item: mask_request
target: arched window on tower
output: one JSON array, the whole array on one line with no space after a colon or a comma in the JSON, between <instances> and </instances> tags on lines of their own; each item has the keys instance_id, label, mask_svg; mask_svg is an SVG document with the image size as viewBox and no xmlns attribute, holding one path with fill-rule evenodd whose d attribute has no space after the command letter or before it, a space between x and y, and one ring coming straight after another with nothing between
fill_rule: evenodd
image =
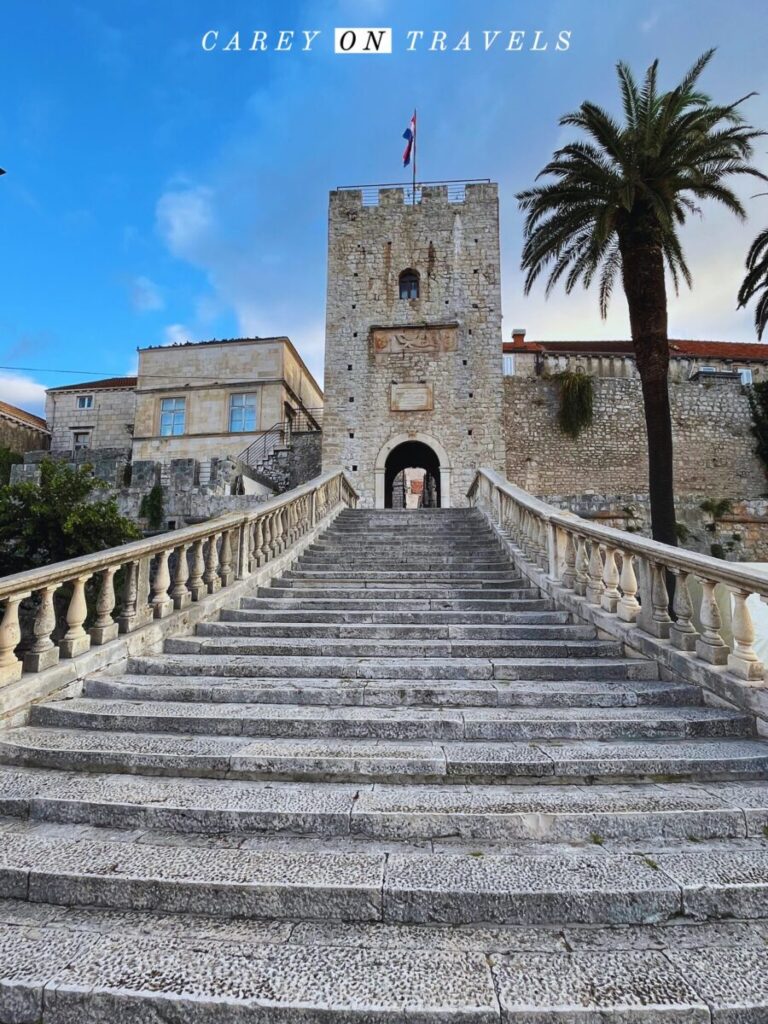
<instances>
[{"instance_id":1,"label":"arched window on tower","mask_svg":"<svg viewBox=\"0 0 768 1024\"><path fill-rule=\"evenodd\" d=\"M419 296L419 275L414 269L407 269L402 271L399 277L399 293L400 299L417 299Z\"/></svg>"}]
</instances>

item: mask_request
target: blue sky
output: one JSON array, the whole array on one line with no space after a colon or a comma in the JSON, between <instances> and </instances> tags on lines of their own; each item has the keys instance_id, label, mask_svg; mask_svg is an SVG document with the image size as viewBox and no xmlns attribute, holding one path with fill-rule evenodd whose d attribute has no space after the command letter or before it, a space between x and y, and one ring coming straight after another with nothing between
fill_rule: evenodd
<instances>
[{"instance_id":1,"label":"blue sky","mask_svg":"<svg viewBox=\"0 0 768 1024\"><path fill-rule=\"evenodd\" d=\"M500 182L504 335L522 325L530 338L627 337L629 328L622 294L617 293L608 323L600 322L595 294L522 297L520 268L521 220L514 200L565 137L556 120L587 97L616 106L614 63L621 57L640 70L659 56L663 82L673 84L705 48L719 46L703 85L722 102L757 89L745 109L753 122L768 129L768 70L764 0L729 0L726 18L721 0L556 0L489 2L354 0L320 3L189 0L5 0L0 48L0 154L0 238L0 398L39 411L44 387L136 370L136 346L246 335L289 334L317 376L322 376L327 192L340 184L403 181L401 136L414 105L419 109L419 178L430 179L489 177ZM750 314L733 309L747 245L768 218L768 198L753 200L754 182L738 187L753 214L746 226L714 208L684 229L695 289L670 302L672 336L754 340ZM372 57L333 55L333 27L392 26L395 52ZM273 46L279 30L322 30L311 52L259 52L246 51L255 29L266 30ZM538 29L546 52L482 51L482 30L526 30L526 47ZM451 47L469 30L471 52L405 51L405 32L445 30ZM202 52L201 39L206 30L219 30L220 44L239 29L242 52ZM553 51L560 30L572 32L569 52ZM757 161L768 172L768 139Z\"/></svg>"}]
</instances>

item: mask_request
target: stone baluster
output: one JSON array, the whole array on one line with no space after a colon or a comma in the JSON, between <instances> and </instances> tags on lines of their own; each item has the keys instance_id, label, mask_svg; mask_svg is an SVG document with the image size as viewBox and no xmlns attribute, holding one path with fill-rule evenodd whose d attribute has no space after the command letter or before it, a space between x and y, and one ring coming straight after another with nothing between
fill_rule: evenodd
<instances>
[{"instance_id":1,"label":"stone baluster","mask_svg":"<svg viewBox=\"0 0 768 1024\"><path fill-rule=\"evenodd\" d=\"M188 557L189 544L181 544L175 550L175 561L173 575L173 584L170 594L175 610L181 610L189 606L192 600L192 596L188 588L187 583L190 575Z\"/></svg>"},{"instance_id":2,"label":"stone baluster","mask_svg":"<svg viewBox=\"0 0 768 1024\"><path fill-rule=\"evenodd\" d=\"M621 596L619 589L620 578L616 558L616 548L610 545L605 545L605 559L602 580L604 589L601 600L601 608L615 615Z\"/></svg>"},{"instance_id":3,"label":"stone baluster","mask_svg":"<svg viewBox=\"0 0 768 1024\"><path fill-rule=\"evenodd\" d=\"M265 559L264 550L264 530L263 517L259 517L254 524L254 538L255 536L253 551L253 567L257 568L264 564Z\"/></svg>"},{"instance_id":4,"label":"stone baluster","mask_svg":"<svg viewBox=\"0 0 768 1024\"><path fill-rule=\"evenodd\" d=\"M263 546L262 551L263 553L262 564L268 563L272 556L272 513L267 513L263 519Z\"/></svg>"},{"instance_id":5,"label":"stone baluster","mask_svg":"<svg viewBox=\"0 0 768 1024\"><path fill-rule=\"evenodd\" d=\"M543 519L536 516L537 526L538 552L538 563L542 569L548 570L550 561L549 540L549 531L547 522Z\"/></svg>"},{"instance_id":6,"label":"stone baluster","mask_svg":"<svg viewBox=\"0 0 768 1024\"><path fill-rule=\"evenodd\" d=\"M219 558L218 547L218 539L220 535L217 533L209 537L206 553L205 566L205 571L203 575L203 580L206 585L208 594L212 594L218 592L221 587L221 580L218 573Z\"/></svg>"},{"instance_id":7,"label":"stone baluster","mask_svg":"<svg viewBox=\"0 0 768 1024\"><path fill-rule=\"evenodd\" d=\"M119 629L121 633L131 632L136 626L137 611L138 579L138 561L132 561L125 566L125 576L120 613L118 617Z\"/></svg>"},{"instance_id":8,"label":"stone baluster","mask_svg":"<svg viewBox=\"0 0 768 1024\"><path fill-rule=\"evenodd\" d=\"M702 633L696 642L696 655L710 664L721 665L726 664L728 657L728 649L720 634L722 621L715 593L715 582L702 577L698 577L702 587L702 594L700 610L700 617L702 628Z\"/></svg>"},{"instance_id":9,"label":"stone baluster","mask_svg":"<svg viewBox=\"0 0 768 1024\"><path fill-rule=\"evenodd\" d=\"M587 542L584 536L579 535L576 544L576 566L575 571L576 575L574 589L575 593L581 596L586 595L587 587L589 580L588 569L589 561L587 551Z\"/></svg>"},{"instance_id":10,"label":"stone baluster","mask_svg":"<svg viewBox=\"0 0 768 1024\"><path fill-rule=\"evenodd\" d=\"M221 585L224 587L230 586L234 579L231 530L225 530L222 535L220 576L221 580Z\"/></svg>"},{"instance_id":11,"label":"stone baluster","mask_svg":"<svg viewBox=\"0 0 768 1024\"><path fill-rule=\"evenodd\" d=\"M114 580L118 566L112 566L103 570L101 574L101 581L96 606L96 618L89 631L92 644L99 646L116 639L119 629L119 624L112 618L116 602Z\"/></svg>"},{"instance_id":12,"label":"stone baluster","mask_svg":"<svg viewBox=\"0 0 768 1024\"><path fill-rule=\"evenodd\" d=\"M600 605L602 600L603 588L603 562L599 543L593 539L590 544L590 553L588 562L587 573L588 578L585 595L588 603L594 605Z\"/></svg>"},{"instance_id":13,"label":"stone baluster","mask_svg":"<svg viewBox=\"0 0 768 1024\"><path fill-rule=\"evenodd\" d=\"M86 652L91 647L91 638L84 628L88 610L85 595L85 585L92 575L88 573L77 577L73 582L73 590L66 616L68 628L59 646L61 658L72 658Z\"/></svg>"},{"instance_id":14,"label":"stone baluster","mask_svg":"<svg viewBox=\"0 0 768 1024\"><path fill-rule=\"evenodd\" d=\"M203 578L205 567L204 553L203 552L204 541L202 538L195 541L192 546L192 550L191 569L189 583L189 588L192 601L196 602L202 599L207 592L207 586Z\"/></svg>"},{"instance_id":15,"label":"stone baluster","mask_svg":"<svg viewBox=\"0 0 768 1024\"><path fill-rule=\"evenodd\" d=\"M657 563L649 563L649 569L651 581L650 595L651 599L651 615L647 619L644 615L643 624L644 628L657 638L668 639L672 620L669 614L669 598L666 581L666 567Z\"/></svg>"},{"instance_id":16,"label":"stone baluster","mask_svg":"<svg viewBox=\"0 0 768 1024\"><path fill-rule=\"evenodd\" d=\"M253 537L252 529L252 525L250 521L244 521L241 526L235 530L236 554L236 563L237 567L236 580L242 580L248 577L251 572L251 549Z\"/></svg>"},{"instance_id":17,"label":"stone baluster","mask_svg":"<svg viewBox=\"0 0 768 1024\"><path fill-rule=\"evenodd\" d=\"M58 663L60 653L51 636L56 626L56 616L54 602L54 596L59 584L51 584L39 590L39 604L33 626L33 640L28 651L24 654L23 663L23 670L27 672L39 672Z\"/></svg>"},{"instance_id":18,"label":"stone baluster","mask_svg":"<svg viewBox=\"0 0 768 1024\"><path fill-rule=\"evenodd\" d=\"M755 632L751 614L746 602L750 591L734 587L730 591L734 602L732 619L733 641L733 649L727 660L727 666L730 672L754 684L762 685L764 678L764 667L754 649Z\"/></svg>"},{"instance_id":19,"label":"stone baluster","mask_svg":"<svg viewBox=\"0 0 768 1024\"><path fill-rule=\"evenodd\" d=\"M152 581L152 597L151 602L154 618L164 618L173 611L173 601L168 592L170 586L169 559L169 553L167 549L158 553L154 575Z\"/></svg>"},{"instance_id":20,"label":"stone baluster","mask_svg":"<svg viewBox=\"0 0 768 1024\"><path fill-rule=\"evenodd\" d=\"M562 584L566 589L573 590L576 582L576 547L573 534L569 531L562 531L564 535L564 567L562 575Z\"/></svg>"},{"instance_id":21,"label":"stone baluster","mask_svg":"<svg viewBox=\"0 0 768 1024\"><path fill-rule=\"evenodd\" d=\"M22 661L15 655L15 649L21 641L21 630L19 620L19 607L21 602L31 594L28 592L11 596L6 599L3 617L0 623L0 685L6 685L14 682L21 678L23 668Z\"/></svg>"},{"instance_id":22,"label":"stone baluster","mask_svg":"<svg viewBox=\"0 0 768 1024\"><path fill-rule=\"evenodd\" d=\"M691 652L695 650L696 640L699 635L692 622L693 608L688 585L688 573L682 570L673 569L672 571L676 577L673 604L675 619L670 628L670 638L674 647L680 650Z\"/></svg>"},{"instance_id":23,"label":"stone baluster","mask_svg":"<svg viewBox=\"0 0 768 1024\"><path fill-rule=\"evenodd\" d=\"M626 622L634 622L637 618L640 611L640 604L637 598L638 588L638 582L634 566L634 555L625 549L622 553L622 562L620 580L621 597L616 610L618 618Z\"/></svg>"}]
</instances>

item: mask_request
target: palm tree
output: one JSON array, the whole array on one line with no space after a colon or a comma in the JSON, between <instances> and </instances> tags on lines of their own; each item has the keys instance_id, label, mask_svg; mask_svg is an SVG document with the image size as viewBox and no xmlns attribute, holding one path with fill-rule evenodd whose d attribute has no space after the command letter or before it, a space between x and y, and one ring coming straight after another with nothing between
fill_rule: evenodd
<instances>
[{"instance_id":1,"label":"palm tree","mask_svg":"<svg viewBox=\"0 0 768 1024\"><path fill-rule=\"evenodd\" d=\"M605 318L616 278L619 272L628 304L632 339L642 388L649 455L649 489L653 538L675 545L677 541L674 504L672 435L667 374L669 359L665 270L669 272L676 293L681 279L691 286L691 276L678 234L688 215L699 212L698 201L712 199L722 203L739 218L746 216L740 200L724 181L731 175L765 176L749 164L754 140L763 133L746 124L738 109L747 96L727 106L716 105L696 85L715 50L711 50L701 56L675 89L659 93L657 82L658 60L651 64L639 86L627 64L617 64L623 112L621 123L594 103L586 102L575 112L560 118L560 125L578 129L588 137L559 148L536 179L550 175L550 180L518 194L520 209L526 213L522 262L527 295L542 272L547 271L547 296L563 276L567 294L580 282L587 288L598 278L600 313Z\"/></svg>"},{"instance_id":2,"label":"palm tree","mask_svg":"<svg viewBox=\"0 0 768 1024\"><path fill-rule=\"evenodd\" d=\"M761 293L755 308L755 325L758 337L761 340L768 323L768 228L757 236L749 251L746 262L747 273L739 291L738 298L739 308L744 307L756 294Z\"/></svg>"}]
</instances>

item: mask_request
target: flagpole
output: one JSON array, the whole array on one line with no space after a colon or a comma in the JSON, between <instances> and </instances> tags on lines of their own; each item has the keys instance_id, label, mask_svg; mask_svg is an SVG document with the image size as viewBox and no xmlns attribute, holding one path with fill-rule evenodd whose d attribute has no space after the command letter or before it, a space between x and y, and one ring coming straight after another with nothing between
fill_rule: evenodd
<instances>
[{"instance_id":1,"label":"flagpole","mask_svg":"<svg viewBox=\"0 0 768 1024\"><path fill-rule=\"evenodd\" d=\"M417 147L417 129L416 107L414 110L414 127L413 150L413 166L412 189L412 205L415 205L416 173Z\"/></svg>"}]
</instances>

